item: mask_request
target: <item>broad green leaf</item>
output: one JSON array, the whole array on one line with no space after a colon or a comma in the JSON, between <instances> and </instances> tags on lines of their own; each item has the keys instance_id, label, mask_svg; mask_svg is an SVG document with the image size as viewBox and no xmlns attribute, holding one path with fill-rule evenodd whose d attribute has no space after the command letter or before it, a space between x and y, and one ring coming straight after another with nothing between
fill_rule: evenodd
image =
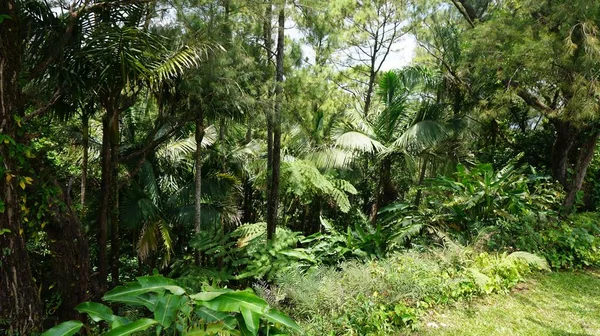
<instances>
[{"instance_id":1,"label":"broad green leaf","mask_svg":"<svg viewBox=\"0 0 600 336\"><path fill-rule=\"evenodd\" d=\"M130 335L136 332L143 331L156 324L157 324L157 321L151 319L143 318L133 322L129 324L118 327L103 335L106 336L121 336Z\"/></svg>"},{"instance_id":2,"label":"broad green leaf","mask_svg":"<svg viewBox=\"0 0 600 336\"><path fill-rule=\"evenodd\" d=\"M240 309L244 322L248 330L252 335L256 335L258 332L260 321L260 314L242 306Z\"/></svg>"},{"instance_id":3,"label":"broad green leaf","mask_svg":"<svg viewBox=\"0 0 600 336\"><path fill-rule=\"evenodd\" d=\"M202 328L195 328L195 329L184 332L183 336L206 336L208 335L206 331Z\"/></svg>"},{"instance_id":4,"label":"broad green leaf","mask_svg":"<svg viewBox=\"0 0 600 336\"><path fill-rule=\"evenodd\" d=\"M296 258L301 260L305 260L313 262L317 262L313 256L306 252L306 250L304 249L297 248L297 249L281 251L279 253L287 256Z\"/></svg>"},{"instance_id":5,"label":"broad green leaf","mask_svg":"<svg viewBox=\"0 0 600 336\"><path fill-rule=\"evenodd\" d=\"M242 316L238 315L237 314L236 319L238 323L238 327L241 336L255 336L255 335L251 333L248 329Z\"/></svg>"},{"instance_id":6,"label":"broad green leaf","mask_svg":"<svg viewBox=\"0 0 600 336\"><path fill-rule=\"evenodd\" d=\"M354 131L350 131L343 134L336 139L336 147L343 148L349 150L361 152L367 152L374 153L381 152L387 148L380 142L363 133L358 132Z\"/></svg>"},{"instance_id":7,"label":"broad green leaf","mask_svg":"<svg viewBox=\"0 0 600 336\"><path fill-rule=\"evenodd\" d=\"M195 311L196 315L207 323L210 323L218 321L222 321L231 316L229 313L225 312L221 312L213 310L204 306L198 306Z\"/></svg>"},{"instance_id":8,"label":"broad green leaf","mask_svg":"<svg viewBox=\"0 0 600 336\"><path fill-rule=\"evenodd\" d=\"M265 301L254 294L246 291L237 291L235 292L224 293L210 301L200 302L205 306L216 311L235 312L239 312L242 307L244 307L254 312L263 313L269 308Z\"/></svg>"},{"instance_id":9,"label":"broad green leaf","mask_svg":"<svg viewBox=\"0 0 600 336\"><path fill-rule=\"evenodd\" d=\"M174 295L166 293L158 297L158 298L154 315L155 320L164 327L167 328L170 326L175 319L181 303L182 296Z\"/></svg>"},{"instance_id":10,"label":"broad green leaf","mask_svg":"<svg viewBox=\"0 0 600 336\"><path fill-rule=\"evenodd\" d=\"M100 303L94 302L83 302L74 308L81 313L86 313L92 320L96 322L104 320L109 322L114 320L114 316L112 310L108 307Z\"/></svg>"},{"instance_id":11,"label":"broad green leaf","mask_svg":"<svg viewBox=\"0 0 600 336\"><path fill-rule=\"evenodd\" d=\"M211 291L201 292L196 294L190 295L190 298L197 301L209 301L225 293L232 292L229 290L213 290L215 291Z\"/></svg>"},{"instance_id":12,"label":"broad green leaf","mask_svg":"<svg viewBox=\"0 0 600 336\"><path fill-rule=\"evenodd\" d=\"M299 331L301 330L300 326L292 319L286 315L279 311L274 309L269 309L264 315L264 316L267 320L276 324L279 324L294 330Z\"/></svg>"},{"instance_id":13,"label":"broad green leaf","mask_svg":"<svg viewBox=\"0 0 600 336\"><path fill-rule=\"evenodd\" d=\"M115 329L118 327L131 323L132 322L128 319L123 317L117 316L113 316L114 318L111 324L111 329Z\"/></svg>"},{"instance_id":14,"label":"broad green leaf","mask_svg":"<svg viewBox=\"0 0 600 336\"><path fill-rule=\"evenodd\" d=\"M68 336L73 335L80 330L83 325L80 321L66 321L44 332L41 336Z\"/></svg>"},{"instance_id":15,"label":"broad green leaf","mask_svg":"<svg viewBox=\"0 0 600 336\"><path fill-rule=\"evenodd\" d=\"M157 295L153 293L146 293L135 296L118 296L114 297L106 301L117 302L135 306L143 306L147 308L151 311L155 310L157 299Z\"/></svg>"},{"instance_id":16,"label":"broad green leaf","mask_svg":"<svg viewBox=\"0 0 600 336\"><path fill-rule=\"evenodd\" d=\"M176 295L181 295L185 293L184 288L179 287L174 280L166 278L162 276L146 276L137 278L138 282L129 283L123 286L118 286L104 295L103 300L110 301L115 301L123 297L134 296L150 292L162 293L167 290Z\"/></svg>"}]
</instances>

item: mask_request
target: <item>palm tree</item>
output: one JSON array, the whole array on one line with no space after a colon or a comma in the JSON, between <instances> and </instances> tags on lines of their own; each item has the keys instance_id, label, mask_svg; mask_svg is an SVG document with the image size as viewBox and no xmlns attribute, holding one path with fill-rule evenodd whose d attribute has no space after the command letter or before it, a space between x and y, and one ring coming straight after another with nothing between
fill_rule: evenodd
<instances>
[{"instance_id":1,"label":"palm tree","mask_svg":"<svg viewBox=\"0 0 600 336\"><path fill-rule=\"evenodd\" d=\"M370 157L374 157L379 175L376 192L376 198L371 210L371 222L375 223L378 211L397 198L397 191L391 175L392 167L395 163L400 163L407 169L411 161L447 137L448 131L443 121L442 109L434 103L428 101L428 96L420 94L436 86L437 80L436 75L423 67L411 67L398 71L390 71L384 74L380 80L377 94L384 107L370 119L359 113L351 114L345 130L336 140L336 147L366 155L367 163Z\"/></svg>"}]
</instances>

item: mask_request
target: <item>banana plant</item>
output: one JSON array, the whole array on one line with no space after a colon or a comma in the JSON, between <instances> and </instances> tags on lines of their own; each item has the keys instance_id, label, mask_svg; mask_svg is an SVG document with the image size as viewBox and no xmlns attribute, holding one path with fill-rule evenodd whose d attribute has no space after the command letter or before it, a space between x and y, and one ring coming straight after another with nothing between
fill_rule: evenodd
<instances>
[{"instance_id":1,"label":"banana plant","mask_svg":"<svg viewBox=\"0 0 600 336\"><path fill-rule=\"evenodd\" d=\"M88 315L93 322L103 321L110 327L101 335L108 336L125 336L154 328L156 335L219 335L223 334L245 336L254 336L265 330L268 335L284 335L282 328L299 331L299 326L288 316L270 307L265 301L250 290L213 289L190 295L172 279L156 276L138 277L136 281L115 288L106 293L102 299L106 302L144 308L148 312L146 316L133 321L114 314L111 308L101 303L93 302L85 302L78 305L75 310ZM66 321L43 333L42 336L68 336L76 334L84 325L79 321Z\"/></svg>"}]
</instances>

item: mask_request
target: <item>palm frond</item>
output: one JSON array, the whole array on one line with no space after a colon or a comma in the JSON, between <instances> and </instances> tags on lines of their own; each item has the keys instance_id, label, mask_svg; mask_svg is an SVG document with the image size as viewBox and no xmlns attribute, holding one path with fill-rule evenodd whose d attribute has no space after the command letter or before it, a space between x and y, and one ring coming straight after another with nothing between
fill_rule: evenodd
<instances>
[{"instance_id":1,"label":"palm frond","mask_svg":"<svg viewBox=\"0 0 600 336\"><path fill-rule=\"evenodd\" d=\"M358 156L356 151L351 151L345 150L338 148L332 147L334 148L328 148L321 150L309 152L303 159L314 162L317 168L324 169L337 168L339 169L348 168L351 164Z\"/></svg>"},{"instance_id":2,"label":"palm frond","mask_svg":"<svg viewBox=\"0 0 600 336\"><path fill-rule=\"evenodd\" d=\"M198 66L200 59L199 50L188 46L183 46L182 48L170 54L162 56L162 59L153 63L149 68L150 74L149 78L151 83L155 86L164 81L181 75L188 69Z\"/></svg>"},{"instance_id":3,"label":"palm frond","mask_svg":"<svg viewBox=\"0 0 600 336\"><path fill-rule=\"evenodd\" d=\"M437 144L448 137L448 133L443 125L433 120L423 120L413 125L409 128L394 142L394 146L400 148L407 150L411 152L419 153L424 150Z\"/></svg>"},{"instance_id":4,"label":"palm frond","mask_svg":"<svg viewBox=\"0 0 600 336\"><path fill-rule=\"evenodd\" d=\"M351 131L343 134L336 139L335 146L341 148L352 151L356 151L366 153L376 153L381 151L385 149L385 146L381 142L366 135L366 134L355 131Z\"/></svg>"}]
</instances>

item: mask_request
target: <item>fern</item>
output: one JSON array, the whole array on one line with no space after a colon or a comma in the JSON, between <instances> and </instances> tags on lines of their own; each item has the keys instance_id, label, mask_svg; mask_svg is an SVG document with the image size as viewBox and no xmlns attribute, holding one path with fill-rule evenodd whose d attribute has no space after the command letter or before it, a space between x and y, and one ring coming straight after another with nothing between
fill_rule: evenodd
<instances>
[{"instance_id":1,"label":"fern","mask_svg":"<svg viewBox=\"0 0 600 336\"><path fill-rule=\"evenodd\" d=\"M251 241L266 234L266 222L260 222L258 223L246 224L242 225L232 232L232 237L238 237L237 243L237 247L241 248L248 245L250 241Z\"/></svg>"},{"instance_id":2,"label":"fern","mask_svg":"<svg viewBox=\"0 0 600 336\"><path fill-rule=\"evenodd\" d=\"M517 259L527 263L529 265L537 268L541 270L551 270L546 259L531 253L526 252L522 251L512 252L508 257L510 259Z\"/></svg>"},{"instance_id":3,"label":"fern","mask_svg":"<svg viewBox=\"0 0 600 336\"><path fill-rule=\"evenodd\" d=\"M334 202L342 212L348 212L351 207L350 201L347 194L356 194L357 191L352 184L347 181L333 178L327 175L324 175L310 162L302 160L295 160L285 163L282 170L282 177L288 193L292 194L298 198L305 204L310 203L315 196L321 196Z\"/></svg>"}]
</instances>

